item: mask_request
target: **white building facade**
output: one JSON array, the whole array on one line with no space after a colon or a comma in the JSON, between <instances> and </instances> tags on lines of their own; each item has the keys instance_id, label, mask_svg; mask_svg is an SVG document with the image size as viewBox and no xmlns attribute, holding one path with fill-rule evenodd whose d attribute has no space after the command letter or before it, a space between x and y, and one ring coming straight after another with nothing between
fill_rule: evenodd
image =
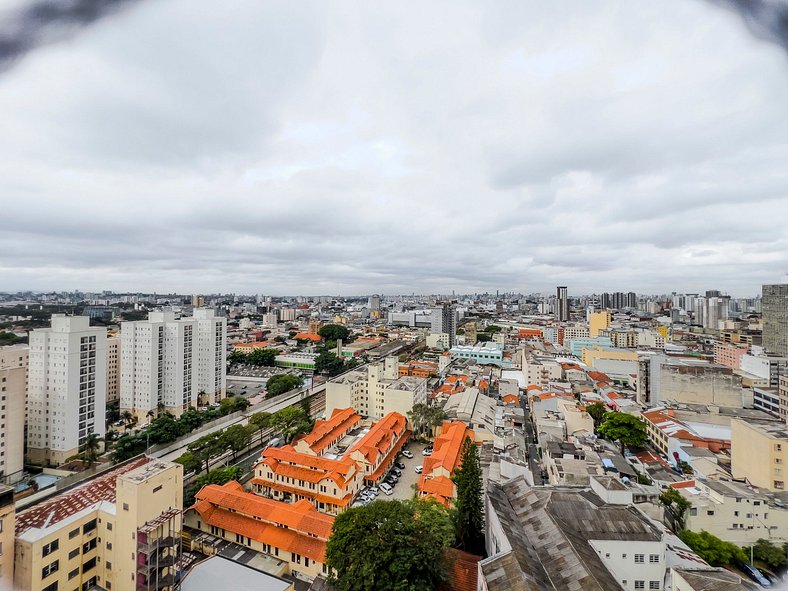
<instances>
[{"instance_id":1,"label":"white building facade","mask_svg":"<svg viewBox=\"0 0 788 591\"><path fill-rule=\"evenodd\" d=\"M54 314L49 328L30 331L28 403L28 430L27 439L29 460L35 463L58 465L77 453L91 433L103 438L105 434L107 371L106 328L89 326L89 317Z\"/></svg>"},{"instance_id":2,"label":"white building facade","mask_svg":"<svg viewBox=\"0 0 788 591\"><path fill-rule=\"evenodd\" d=\"M166 411L178 416L189 407L213 403L223 398L226 391L226 318L215 315L214 310L202 308L194 310L195 316L177 319L174 312L151 312L147 321L127 322L121 326L121 368L120 407L135 414L142 423L148 415Z\"/></svg>"}]
</instances>

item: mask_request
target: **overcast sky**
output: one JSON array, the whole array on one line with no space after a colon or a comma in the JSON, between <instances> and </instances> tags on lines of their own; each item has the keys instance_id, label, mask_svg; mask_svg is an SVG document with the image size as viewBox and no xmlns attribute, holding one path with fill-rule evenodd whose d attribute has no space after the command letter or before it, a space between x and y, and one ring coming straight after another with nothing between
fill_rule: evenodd
<instances>
[{"instance_id":1,"label":"overcast sky","mask_svg":"<svg viewBox=\"0 0 788 591\"><path fill-rule=\"evenodd\" d=\"M735 295L753 295L788 271L788 55L779 45L755 38L736 14L701 0L645 2L532 1L330 2L235 0L142 0L78 32L38 48L0 72L0 291L65 289L293 294L418 293L492 291L547 291L566 283L572 293L630 290L646 293L723 289ZM29 1L6 0L6 22Z\"/></svg>"}]
</instances>

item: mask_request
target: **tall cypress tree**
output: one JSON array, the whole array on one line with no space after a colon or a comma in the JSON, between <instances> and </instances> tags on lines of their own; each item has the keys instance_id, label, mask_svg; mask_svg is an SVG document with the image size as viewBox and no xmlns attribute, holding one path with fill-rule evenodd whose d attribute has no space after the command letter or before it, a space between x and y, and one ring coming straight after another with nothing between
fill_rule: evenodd
<instances>
[{"instance_id":1,"label":"tall cypress tree","mask_svg":"<svg viewBox=\"0 0 788 591\"><path fill-rule=\"evenodd\" d=\"M482 487L482 474L478 449L469 437L465 438L462 451L462 464L455 472L452 478L457 487L457 498L454 505L454 522L458 548L473 554L484 556L485 552L483 492Z\"/></svg>"}]
</instances>

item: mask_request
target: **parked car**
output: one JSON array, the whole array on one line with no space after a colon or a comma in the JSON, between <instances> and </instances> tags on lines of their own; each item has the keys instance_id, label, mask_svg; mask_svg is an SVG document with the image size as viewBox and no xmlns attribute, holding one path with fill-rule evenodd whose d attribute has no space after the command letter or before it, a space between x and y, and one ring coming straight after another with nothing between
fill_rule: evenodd
<instances>
[{"instance_id":1,"label":"parked car","mask_svg":"<svg viewBox=\"0 0 788 591\"><path fill-rule=\"evenodd\" d=\"M406 466L405 465L403 462L397 462L396 461L395 466L400 469L405 469Z\"/></svg>"},{"instance_id":2,"label":"parked car","mask_svg":"<svg viewBox=\"0 0 788 591\"><path fill-rule=\"evenodd\" d=\"M426 457L427 456L431 456L432 454L432 450L427 448L426 448L422 451L422 455Z\"/></svg>"},{"instance_id":3,"label":"parked car","mask_svg":"<svg viewBox=\"0 0 788 591\"><path fill-rule=\"evenodd\" d=\"M396 467L392 469L392 471L397 477L401 477L402 473L400 469Z\"/></svg>"},{"instance_id":4,"label":"parked car","mask_svg":"<svg viewBox=\"0 0 788 591\"><path fill-rule=\"evenodd\" d=\"M415 467L415 471L417 474L421 474L423 470L423 466L421 465L419 465Z\"/></svg>"},{"instance_id":5,"label":"parked car","mask_svg":"<svg viewBox=\"0 0 788 591\"><path fill-rule=\"evenodd\" d=\"M369 492L376 496L379 494L380 490L377 486L372 486L369 488Z\"/></svg>"},{"instance_id":6,"label":"parked car","mask_svg":"<svg viewBox=\"0 0 788 591\"><path fill-rule=\"evenodd\" d=\"M413 458L413 453L408 450L404 450L401 452L403 456L410 459L411 458Z\"/></svg>"},{"instance_id":7,"label":"parked car","mask_svg":"<svg viewBox=\"0 0 788 591\"><path fill-rule=\"evenodd\" d=\"M393 488L389 485L384 482L380 484L380 487L383 492L387 495L392 495L393 493Z\"/></svg>"},{"instance_id":8,"label":"parked car","mask_svg":"<svg viewBox=\"0 0 788 591\"><path fill-rule=\"evenodd\" d=\"M770 587L772 586L771 582L760 570L748 563L740 561L737 561L736 566L753 580L763 587Z\"/></svg>"}]
</instances>

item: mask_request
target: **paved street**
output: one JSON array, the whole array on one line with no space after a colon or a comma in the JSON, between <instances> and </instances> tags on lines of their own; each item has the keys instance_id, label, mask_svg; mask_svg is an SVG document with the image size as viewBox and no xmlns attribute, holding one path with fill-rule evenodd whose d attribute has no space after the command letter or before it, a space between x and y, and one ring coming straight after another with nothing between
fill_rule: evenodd
<instances>
[{"instance_id":1,"label":"paved street","mask_svg":"<svg viewBox=\"0 0 788 591\"><path fill-rule=\"evenodd\" d=\"M413 453L414 457L409 459L401 455L398 461L405 463L405 469L402 470L402 476L394 488L394 494L390 497L384 494L380 494L378 498L395 499L403 500L413 498L415 491L415 486L419 479L420 475L415 473L415 467L423 464L424 458L422 451L426 445L416 442L411 442L405 448Z\"/></svg>"}]
</instances>

